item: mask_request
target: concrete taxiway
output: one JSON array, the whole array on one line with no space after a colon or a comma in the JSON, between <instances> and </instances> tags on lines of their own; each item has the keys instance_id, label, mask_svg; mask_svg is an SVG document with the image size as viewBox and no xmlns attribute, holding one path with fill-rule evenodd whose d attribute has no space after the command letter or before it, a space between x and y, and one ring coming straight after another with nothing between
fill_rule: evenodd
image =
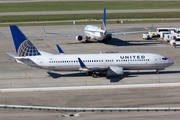
<instances>
[{"instance_id":1,"label":"concrete taxiway","mask_svg":"<svg viewBox=\"0 0 180 120\"><path fill-rule=\"evenodd\" d=\"M40 11L36 12L38 11L34 12L2 12L1 11L0 16L17 15L53 15L68 14L99 14L97 13L102 14L102 10L82 10L84 11L80 10L82 11ZM146 13L149 12L147 13L152 12L179 12L180 10L180 9L139 9L135 10L108 10L107 13L142 13L142 12Z\"/></svg>"},{"instance_id":2,"label":"concrete taxiway","mask_svg":"<svg viewBox=\"0 0 180 120\"><path fill-rule=\"evenodd\" d=\"M57 72L44 70L28 67L24 65L16 63L11 57L6 54L6 52L16 53L14 46L9 27L0 27L0 89L23 88L52 87L82 86L115 85L142 84L180 83L180 62L179 46L175 49L168 44L157 38L153 38L152 40L142 40L142 34L134 34L114 36L112 40L104 44L101 41L88 43L76 41L74 36L46 35L43 31L43 26L34 26L32 27L19 27L23 32L39 50L55 54L57 54L56 44L59 44L66 54L82 54L114 52L125 53L133 53L137 52L144 53L155 53L163 55L174 61L174 65L162 71L157 75L154 70L139 71L125 71L124 76L108 77L101 75L97 78L93 78L85 73L71 72ZM66 107L132 107L180 107L179 98L179 87L175 86L168 86L160 87L155 87L125 88L107 89L69 90L59 91L13 92L0 92L0 104L26 105L33 106ZM179 118L179 112L152 112L154 113L146 112L135 112L131 113L125 112L105 113L83 113L79 116L83 119L116 119L121 117L121 119L131 119L135 118L140 119L165 118L163 119ZM17 119L26 117L28 119L39 118L37 119L52 118L60 118L61 113L50 111L34 111L10 109L0 109L0 118L10 119L9 112L11 116ZM71 25L69 26L45 26L47 32L82 33L85 25ZM132 30L143 30L149 28L152 24L115 24L111 25L107 24L107 30L119 29ZM159 24L154 24L153 31L157 27L179 27L177 23ZM73 119L80 119L78 117Z\"/></svg>"}]
</instances>

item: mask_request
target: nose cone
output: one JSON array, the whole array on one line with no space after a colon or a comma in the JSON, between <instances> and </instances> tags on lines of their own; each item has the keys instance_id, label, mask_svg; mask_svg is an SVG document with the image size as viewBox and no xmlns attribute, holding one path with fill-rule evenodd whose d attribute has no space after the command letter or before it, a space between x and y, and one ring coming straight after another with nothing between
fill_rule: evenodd
<instances>
[{"instance_id":1,"label":"nose cone","mask_svg":"<svg viewBox=\"0 0 180 120\"><path fill-rule=\"evenodd\" d=\"M172 65L175 63L173 61L169 59L168 62L171 66Z\"/></svg>"}]
</instances>

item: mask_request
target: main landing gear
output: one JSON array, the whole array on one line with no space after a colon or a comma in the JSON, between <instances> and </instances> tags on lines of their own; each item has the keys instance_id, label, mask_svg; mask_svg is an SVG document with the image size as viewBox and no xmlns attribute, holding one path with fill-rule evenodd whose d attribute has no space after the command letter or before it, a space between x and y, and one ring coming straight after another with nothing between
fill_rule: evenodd
<instances>
[{"instance_id":1,"label":"main landing gear","mask_svg":"<svg viewBox=\"0 0 180 120\"><path fill-rule=\"evenodd\" d=\"M97 76L96 72L93 72L92 75L93 78L97 78Z\"/></svg>"},{"instance_id":2,"label":"main landing gear","mask_svg":"<svg viewBox=\"0 0 180 120\"><path fill-rule=\"evenodd\" d=\"M88 75L92 76L93 78L97 78L97 76L96 72L88 72Z\"/></svg>"},{"instance_id":3,"label":"main landing gear","mask_svg":"<svg viewBox=\"0 0 180 120\"><path fill-rule=\"evenodd\" d=\"M87 39L84 41L87 43L90 41Z\"/></svg>"},{"instance_id":4,"label":"main landing gear","mask_svg":"<svg viewBox=\"0 0 180 120\"><path fill-rule=\"evenodd\" d=\"M87 37L86 35L86 39L85 42L88 43L90 38L91 37Z\"/></svg>"},{"instance_id":5,"label":"main landing gear","mask_svg":"<svg viewBox=\"0 0 180 120\"><path fill-rule=\"evenodd\" d=\"M103 43L107 43L107 39L103 39L102 41Z\"/></svg>"}]
</instances>

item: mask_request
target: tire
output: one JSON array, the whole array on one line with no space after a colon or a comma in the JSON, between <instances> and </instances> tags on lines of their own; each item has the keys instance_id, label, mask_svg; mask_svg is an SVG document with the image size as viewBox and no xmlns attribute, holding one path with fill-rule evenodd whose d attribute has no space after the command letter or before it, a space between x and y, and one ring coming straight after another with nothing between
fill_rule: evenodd
<instances>
[{"instance_id":1,"label":"tire","mask_svg":"<svg viewBox=\"0 0 180 120\"><path fill-rule=\"evenodd\" d=\"M107 43L107 39L106 41L104 38L103 43Z\"/></svg>"},{"instance_id":2,"label":"tire","mask_svg":"<svg viewBox=\"0 0 180 120\"><path fill-rule=\"evenodd\" d=\"M84 41L87 43L90 41L86 40Z\"/></svg>"},{"instance_id":3,"label":"tire","mask_svg":"<svg viewBox=\"0 0 180 120\"><path fill-rule=\"evenodd\" d=\"M156 70L156 74L159 74L159 72L160 71Z\"/></svg>"},{"instance_id":4,"label":"tire","mask_svg":"<svg viewBox=\"0 0 180 120\"><path fill-rule=\"evenodd\" d=\"M97 78L97 76L96 72L93 72L92 75L93 78Z\"/></svg>"}]
</instances>

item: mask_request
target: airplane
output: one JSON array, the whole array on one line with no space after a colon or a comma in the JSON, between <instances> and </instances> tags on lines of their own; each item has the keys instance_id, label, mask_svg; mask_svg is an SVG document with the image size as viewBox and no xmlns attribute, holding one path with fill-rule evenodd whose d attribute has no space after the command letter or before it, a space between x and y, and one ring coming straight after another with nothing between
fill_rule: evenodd
<instances>
[{"instance_id":1,"label":"airplane","mask_svg":"<svg viewBox=\"0 0 180 120\"><path fill-rule=\"evenodd\" d=\"M85 38L85 42L88 43L90 39L93 40L102 40L103 43L105 43L108 41L106 40L111 40L113 35L124 34L122 35L133 33L137 33L148 32L152 30L153 24L150 29L151 30L142 31L138 31L124 32L112 33L113 31L106 31L106 8L104 8L103 20L102 23L101 27L96 26L92 25L89 25L85 26L84 31L85 34L81 34L69 33L49 33L45 31L45 27L44 30L44 31L46 34L50 34L65 35L72 35L76 36L75 39L81 41L82 41L83 38ZM113 30L115 31L113 32L117 31L119 30Z\"/></svg>"},{"instance_id":2,"label":"airplane","mask_svg":"<svg viewBox=\"0 0 180 120\"><path fill-rule=\"evenodd\" d=\"M29 66L38 68L43 69L55 71L76 71L85 72L92 76L92 77L96 78L98 72L102 72L108 76L124 75L123 74L125 69L126 70L155 70L158 75L158 71L167 67L171 66L174 62L166 57L162 55L151 53L109 53L101 54L103 53L97 54L65 54L63 50L57 45L58 50L60 54L53 54L44 52L37 49L30 41L21 31L16 25L10 25L10 28L15 47L16 51L16 54L10 53L6 53L13 57L16 61L16 62L24 64Z\"/></svg>"}]
</instances>

